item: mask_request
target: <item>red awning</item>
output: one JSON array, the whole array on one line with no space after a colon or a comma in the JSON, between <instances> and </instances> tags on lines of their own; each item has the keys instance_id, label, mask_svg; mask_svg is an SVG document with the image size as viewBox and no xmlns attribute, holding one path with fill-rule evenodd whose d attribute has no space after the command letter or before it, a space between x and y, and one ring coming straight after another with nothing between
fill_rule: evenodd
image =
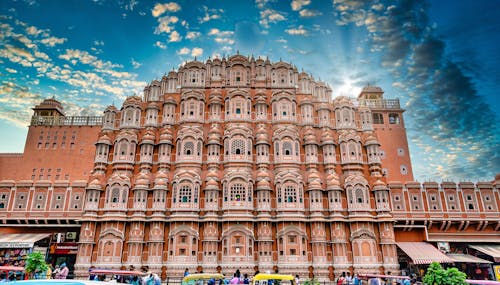
<instances>
[{"instance_id":1,"label":"red awning","mask_svg":"<svg viewBox=\"0 0 500 285\"><path fill-rule=\"evenodd\" d=\"M444 263L452 263L455 261L448 257L436 248L430 244L426 242L397 242L397 246L407 254L412 260L414 264L429 264L433 262Z\"/></svg>"}]
</instances>

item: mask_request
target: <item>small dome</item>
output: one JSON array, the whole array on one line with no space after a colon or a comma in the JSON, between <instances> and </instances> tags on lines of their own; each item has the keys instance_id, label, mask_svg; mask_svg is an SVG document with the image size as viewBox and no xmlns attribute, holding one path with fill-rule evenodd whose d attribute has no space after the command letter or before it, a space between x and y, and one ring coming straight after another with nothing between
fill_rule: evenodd
<instances>
[{"instance_id":1,"label":"small dome","mask_svg":"<svg viewBox=\"0 0 500 285\"><path fill-rule=\"evenodd\" d=\"M139 96L133 95L135 96L130 96L124 101L123 106L140 106L142 102L142 100Z\"/></svg>"},{"instance_id":2,"label":"small dome","mask_svg":"<svg viewBox=\"0 0 500 285\"><path fill-rule=\"evenodd\" d=\"M89 183L87 187L87 189L102 190L102 184L101 180L97 177L94 177Z\"/></svg>"},{"instance_id":3,"label":"small dome","mask_svg":"<svg viewBox=\"0 0 500 285\"><path fill-rule=\"evenodd\" d=\"M379 190L387 190L387 187L385 183L379 179L377 179L373 184L373 189L374 191Z\"/></svg>"},{"instance_id":4,"label":"small dome","mask_svg":"<svg viewBox=\"0 0 500 285\"><path fill-rule=\"evenodd\" d=\"M269 144L269 136L264 124L259 124L259 128L256 133L256 144Z\"/></svg>"},{"instance_id":5,"label":"small dome","mask_svg":"<svg viewBox=\"0 0 500 285\"><path fill-rule=\"evenodd\" d=\"M335 144L335 141L333 136L330 130L328 129L324 129L321 136L321 145L331 144Z\"/></svg>"},{"instance_id":6,"label":"small dome","mask_svg":"<svg viewBox=\"0 0 500 285\"><path fill-rule=\"evenodd\" d=\"M117 108L113 105L109 105L104 111L104 113L109 112L116 112L117 110Z\"/></svg>"},{"instance_id":7,"label":"small dome","mask_svg":"<svg viewBox=\"0 0 500 285\"><path fill-rule=\"evenodd\" d=\"M345 106L354 107L353 103L351 99L345 96L339 96L335 98L334 103L335 107L337 108L341 106Z\"/></svg>"},{"instance_id":8,"label":"small dome","mask_svg":"<svg viewBox=\"0 0 500 285\"><path fill-rule=\"evenodd\" d=\"M334 172L330 173L329 173L326 178L327 190L339 189L340 187L339 179L337 174Z\"/></svg>"},{"instance_id":9,"label":"small dome","mask_svg":"<svg viewBox=\"0 0 500 285\"><path fill-rule=\"evenodd\" d=\"M112 145L111 140L106 134L103 134L99 139L97 143L102 144Z\"/></svg>"},{"instance_id":10,"label":"small dome","mask_svg":"<svg viewBox=\"0 0 500 285\"><path fill-rule=\"evenodd\" d=\"M372 145L380 145L380 144L374 134L369 134L365 139L365 146Z\"/></svg>"},{"instance_id":11,"label":"small dome","mask_svg":"<svg viewBox=\"0 0 500 285\"><path fill-rule=\"evenodd\" d=\"M161 171L156 174L154 182L155 185L154 186L155 189L164 189L166 190L168 186L168 175L163 171Z\"/></svg>"},{"instance_id":12,"label":"small dome","mask_svg":"<svg viewBox=\"0 0 500 285\"><path fill-rule=\"evenodd\" d=\"M206 182L206 190L219 190L219 185L217 181L213 179L211 179Z\"/></svg>"},{"instance_id":13,"label":"small dome","mask_svg":"<svg viewBox=\"0 0 500 285\"><path fill-rule=\"evenodd\" d=\"M172 140L173 138L172 131L167 127L166 127L162 129L160 133L160 143L167 143L172 144Z\"/></svg>"},{"instance_id":14,"label":"small dome","mask_svg":"<svg viewBox=\"0 0 500 285\"><path fill-rule=\"evenodd\" d=\"M263 180L258 181L256 185L256 189L259 190L269 190L271 189L270 184L266 179L261 179Z\"/></svg>"},{"instance_id":15,"label":"small dome","mask_svg":"<svg viewBox=\"0 0 500 285\"><path fill-rule=\"evenodd\" d=\"M154 144L155 139L155 135L153 131L149 130L147 131L146 131L142 137L142 143L149 143Z\"/></svg>"},{"instance_id":16,"label":"small dome","mask_svg":"<svg viewBox=\"0 0 500 285\"><path fill-rule=\"evenodd\" d=\"M149 188L150 180L150 175L142 172L140 173L139 173L135 181L135 187L138 188Z\"/></svg>"},{"instance_id":17,"label":"small dome","mask_svg":"<svg viewBox=\"0 0 500 285\"><path fill-rule=\"evenodd\" d=\"M384 92L381 87L375 86L365 86L364 88L363 86L362 92L378 93L383 92Z\"/></svg>"},{"instance_id":18,"label":"small dome","mask_svg":"<svg viewBox=\"0 0 500 285\"><path fill-rule=\"evenodd\" d=\"M313 144L318 144L317 141L317 139L314 130L311 128L309 128L305 131L304 136L304 144L308 145Z\"/></svg>"},{"instance_id":19,"label":"small dome","mask_svg":"<svg viewBox=\"0 0 500 285\"><path fill-rule=\"evenodd\" d=\"M166 98L164 104L170 104L177 105L177 103L175 99L171 97L167 97L169 98Z\"/></svg>"}]
</instances>

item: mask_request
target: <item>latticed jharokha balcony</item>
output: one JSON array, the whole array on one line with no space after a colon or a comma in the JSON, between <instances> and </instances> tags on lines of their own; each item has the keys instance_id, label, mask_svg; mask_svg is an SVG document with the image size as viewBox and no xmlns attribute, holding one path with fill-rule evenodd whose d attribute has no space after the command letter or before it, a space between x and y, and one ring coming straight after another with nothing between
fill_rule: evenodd
<instances>
[{"instance_id":1,"label":"latticed jharokha balcony","mask_svg":"<svg viewBox=\"0 0 500 285\"><path fill-rule=\"evenodd\" d=\"M102 125L102 116L62 116L58 117L52 116L33 116L31 120L31 126L69 126L73 125L78 126L83 126Z\"/></svg>"},{"instance_id":2,"label":"latticed jharokha balcony","mask_svg":"<svg viewBox=\"0 0 500 285\"><path fill-rule=\"evenodd\" d=\"M400 109L400 104L399 99L360 99L359 101L358 99L359 106L366 106L370 108L387 109Z\"/></svg>"}]
</instances>

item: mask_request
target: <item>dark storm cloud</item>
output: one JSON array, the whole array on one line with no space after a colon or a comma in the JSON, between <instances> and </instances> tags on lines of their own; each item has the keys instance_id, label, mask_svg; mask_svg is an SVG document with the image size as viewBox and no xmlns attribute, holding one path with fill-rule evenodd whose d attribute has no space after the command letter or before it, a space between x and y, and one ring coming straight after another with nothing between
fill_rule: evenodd
<instances>
[{"instance_id":1,"label":"dark storm cloud","mask_svg":"<svg viewBox=\"0 0 500 285\"><path fill-rule=\"evenodd\" d=\"M387 67L397 81L402 82L404 90L408 90L407 116L409 116L409 127L419 133L409 133L410 137L422 147L433 146L433 151L445 153L437 158L430 154L427 159L434 164L444 165L441 175L447 177L491 177L500 170L500 137L494 113L479 95L473 79L467 76L463 68L456 59L447 57L445 43L437 37L430 26L427 15L427 3L415 0L406 0L391 2L387 5L375 1L356 8L349 6L349 1L336 0L337 10L343 11L336 16L346 23L363 23L371 33L372 51L382 52L382 64ZM383 6L383 9L372 9L376 6ZM426 154L415 153L412 155L421 156Z\"/></svg>"}]
</instances>

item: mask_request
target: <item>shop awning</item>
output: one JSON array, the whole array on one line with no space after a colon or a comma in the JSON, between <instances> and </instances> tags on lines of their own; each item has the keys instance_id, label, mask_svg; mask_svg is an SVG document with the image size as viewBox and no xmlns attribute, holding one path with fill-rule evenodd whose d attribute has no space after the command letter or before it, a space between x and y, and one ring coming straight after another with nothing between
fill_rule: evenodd
<instances>
[{"instance_id":1,"label":"shop awning","mask_svg":"<svg viewBox=\"0 0 500 285\"><path fill-rule=\"evenodd\" d=\"M4 234L0 235L0 248L32 248L35 242L47 237L51 234L39 234L27 233L25 234Z\"/></svg>"},{"instance_id":2,"label":"shop awning","mask_svg":"<svg viewBox=\"0 0 500 285\"><path fill-rule=\"evenodd\" d=\"M397 242L397 246L407 254L412 260L414 264L429 264L433 262L444 263L451 263L455 261L444 254L436 248L430 244L425 242Z\"/></svg>"},{"instance_id":3,"label":"shop awning","mask_svg":"<svg viewBox=\"0 0 500 285\"><path fill-rule=\"evenodd\" d=\"M496 259L500 259L500 244L492 245L473 245L469 244L469 247L477 250Z\"/></svg>"},{"instance_id":4,"label":"shop awning","mask_svg":"<svg viewBox=\"0 0 500 285\"><path fill-rule=\"evenodd\" d=\"M449 253L451 254L447 254L447 256L455 260L455 262L462 263L493 263L491 262L471 255L465 254L453 254Z\"/></svg>"}]
</instances>

